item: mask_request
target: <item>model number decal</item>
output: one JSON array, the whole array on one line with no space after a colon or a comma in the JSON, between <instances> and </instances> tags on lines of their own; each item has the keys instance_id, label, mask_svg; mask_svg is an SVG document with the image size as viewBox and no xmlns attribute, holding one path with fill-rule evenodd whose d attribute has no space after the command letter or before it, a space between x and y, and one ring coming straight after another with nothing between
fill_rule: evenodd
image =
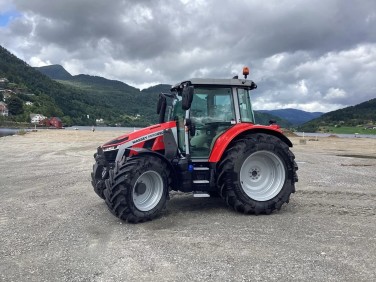
<instances>
[{"instance_id":1,"label":"model number decal","mask_svg":"<svg viewBox=\"0 0 376 282\"><path fill-rule=\"evenodd\" d=\"M156 132L139 138L132 141L132 144L134 144L144 141L157 137L161 135L163 135L163 131L158 131L160 132Z\"/></svg>"}]
</instances>

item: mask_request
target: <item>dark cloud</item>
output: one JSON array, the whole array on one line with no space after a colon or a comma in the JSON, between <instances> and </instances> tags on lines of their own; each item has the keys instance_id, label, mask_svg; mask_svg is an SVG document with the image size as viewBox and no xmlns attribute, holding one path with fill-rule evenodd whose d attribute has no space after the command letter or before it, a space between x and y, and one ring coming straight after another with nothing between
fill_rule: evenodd
<instances>
[{"instance_id":1,"label":"dark cloud","mask_svg":"<svg viewBox=\"0 0 376 282\"><path fill-rule=\"evenodd\" d=\"M255 94L255 105L260 108L284 107L291 106L308 110L329 110L358 103L376 96L375 82L371 79L376 67L373 63L376 59L376 4L374 0L355 1L330 0L326 1L261 1L239 0L231 1L197 0L125 1L69 0L47 3L43 0L5 0L0 6L0 13L11 7L21 14L4 27L0 27L0 39L3 45L28 62L37 65L49 63L60 63L73 73L87 73L120 80L136 86L146 86L156 83L174 83L188 77L229 77L240 72L242 65L251 65L252 77L260 86Z\"/></svg>"}]
</instances>

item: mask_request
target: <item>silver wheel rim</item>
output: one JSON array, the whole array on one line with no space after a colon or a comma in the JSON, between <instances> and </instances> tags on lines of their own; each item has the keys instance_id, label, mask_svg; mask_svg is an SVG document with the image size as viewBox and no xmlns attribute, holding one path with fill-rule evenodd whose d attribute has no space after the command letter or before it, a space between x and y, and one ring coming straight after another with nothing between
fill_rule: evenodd
<instances>
[{"instance_id":1,"label":"silver wheel rim","mask_svg":"<svg viewBox=\"0 0 376 282\"><path fill-rule=\"evenodd\" d=\"M285 181L285 168L280 158L274 153L267 151L259 151L252 154L248 157L246 159L242 165L240 171L240 180L243 191L252 199L258 201L266 201L275 197L281 190Z\"/></svg>"},{"instance_id":2,"label":"silver wheel rim","mask_svg":"<svg viewBox=\"0 0 376 282\"><path fill-rule=\"evenodd\" d=\"M162 198L164 185L163 180L159 173L152 171L148 171L141 174L136 181L133 187L132 195L134 204L137 209L141 211L149 211L156 207ZM138 188L141 184L142 189Z\"/></svg>"}]
</instances>

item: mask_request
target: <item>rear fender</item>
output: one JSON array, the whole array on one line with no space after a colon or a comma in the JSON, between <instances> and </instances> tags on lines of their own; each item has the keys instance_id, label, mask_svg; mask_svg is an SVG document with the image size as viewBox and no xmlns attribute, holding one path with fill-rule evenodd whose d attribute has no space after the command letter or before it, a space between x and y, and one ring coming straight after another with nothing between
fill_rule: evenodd
<instances>
[{"instance_id":1,"label":"rear fender","mask_svg":"<svg viewBox=\"0 0 376 282\"><path fill-rule=\"evenodd\" d=\"M244 124L238 124L232 127L218 138L214 144L212 151L209 158L209 162L217 162L221 159L223 154L231 142L251 133L263 133L267 134L272 135L280 139L290 147L293 146L290 140L284 135L280 129L274 127L268 126L256 125L248 124L242 123Z\"/></svg>"}]
</instances>

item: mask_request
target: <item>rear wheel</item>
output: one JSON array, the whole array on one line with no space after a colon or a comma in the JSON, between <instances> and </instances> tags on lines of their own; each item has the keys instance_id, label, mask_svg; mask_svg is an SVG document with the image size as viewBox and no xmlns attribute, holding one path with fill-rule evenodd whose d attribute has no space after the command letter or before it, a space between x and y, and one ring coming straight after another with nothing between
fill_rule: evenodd
<instances>
[{"instance_id":1,"label":"rear wheel","mask_svg":"<svg viewBox=\"0 0 376 282\"><path fill-rule=\"evenodd\" d=\"M286 144L276 137L269 135L268 134L251 134L237 141L226 151L222 160L219 165L219 169L218 184L220 188L221 196L226 199L227 204L239 212L259 214L269 214L276 209L280 209L284 203L288 203L291 193L295 192L295 183L297 180L296 172L297 166L294 160L295 157Z\"/></svg>"},{"instance_id":2,"label":"rear wheel","mask_svg":"<svg viewBox=\"0 0 376 282\"><path fill-rule=\"evenodd\" d=\"M134 223L150 220L156 217L161 211L165 207L168 195L168 188L170 184L170 172L165 162L157 157L146 155L140 155L132 158L122 165L117 167L111 172L108 180L106 180L106 189L104 193L107 206L113 214L123 220Z\"/></svg>"}]
</instances>

